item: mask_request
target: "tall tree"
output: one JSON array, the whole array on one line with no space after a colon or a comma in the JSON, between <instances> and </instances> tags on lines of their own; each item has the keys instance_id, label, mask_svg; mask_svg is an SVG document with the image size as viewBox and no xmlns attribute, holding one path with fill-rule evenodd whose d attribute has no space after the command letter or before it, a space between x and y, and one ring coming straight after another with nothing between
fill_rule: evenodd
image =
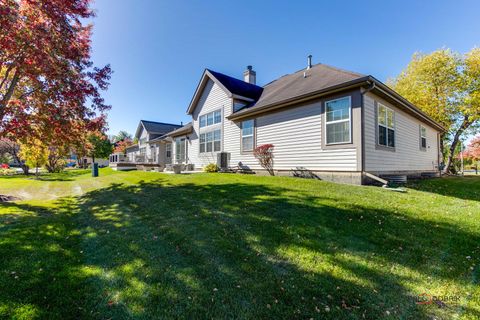
<instances>
[{"instance_id":1,"label":"tall tree","mask_svg":"<svg viewBox=\"0 0 480 320\"><path fill-rule=\"evenodd\" d=\"M466 132L477 132L480 118L480 48L475 48L463 56L448 49L442 49L429 54L416 53L407 67L399 76L390 82L391 86L399 93L413 103L446 128L447 132L442 137L442 153L446 160L444 173L455 172L453 161L461 136ZM445 142L448 150L443 150Z\"/></svg>"},{"instance_id":2,"label":"tall tree","mask_svg":"<svg viewBox=\"0 0 480 320\"><path fill-rule=\"evenodd\" d=\"M104 113L109 109L99 92L107 89L111 73L109 65L99 68L94 67L90 57L91 37L92 26L83 23L94 15L90 7L91 0L50 0L46 1L22 0L1 0L0 5L0 136L13 135L15 141L21 137L32 135L31 126L36 128L33 132L44 138L45 133L58 141L71 142L75 137L72 132L83 130L98 130L105 125Z\"/></svg>"}]
</instances>

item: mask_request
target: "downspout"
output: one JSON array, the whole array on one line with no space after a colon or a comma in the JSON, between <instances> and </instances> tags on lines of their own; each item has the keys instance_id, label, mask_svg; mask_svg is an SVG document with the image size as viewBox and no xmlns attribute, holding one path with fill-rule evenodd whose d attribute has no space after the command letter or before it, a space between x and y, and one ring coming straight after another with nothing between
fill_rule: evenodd
<instances>
[{"instance_id":1,"label":"downspout","mask_svg":"<svg viewBox=\"0 0 480 320\"><path fill-rule=\"evenodd\" d=\"M362 185L363 183L364 176L365 172L365 127L365 114L364 95L369 92L375 88L375 82L371 81L366 81L371 85L365 89L361 88L361 163Z\"/></svg>"}]
</instances>

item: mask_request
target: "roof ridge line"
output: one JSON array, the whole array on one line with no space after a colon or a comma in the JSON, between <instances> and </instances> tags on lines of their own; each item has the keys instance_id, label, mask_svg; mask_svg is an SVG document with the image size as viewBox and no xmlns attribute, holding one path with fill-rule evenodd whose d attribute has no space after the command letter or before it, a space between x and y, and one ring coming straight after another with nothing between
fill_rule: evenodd
<instances>
[{"instance_id":1,"label":"roof ridge line","mask_svg":"<svg viewBox=\"0 0 480 320\"><path fill-rule=\"evenodd\" d=\"M167 125L178 126L182 126L181 124L177 124L162 122L147 120L139 120L142 122L147 122L160 124Z\"/></svg>"}]
</instances>

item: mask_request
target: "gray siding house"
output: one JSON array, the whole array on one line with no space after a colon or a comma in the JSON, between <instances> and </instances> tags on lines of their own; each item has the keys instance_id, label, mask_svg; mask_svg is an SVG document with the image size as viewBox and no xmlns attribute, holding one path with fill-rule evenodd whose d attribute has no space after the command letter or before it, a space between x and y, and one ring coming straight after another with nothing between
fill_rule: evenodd
<instances>
[{"instance_id":1,"label":"gray siding house","mask_svg":"<svg viewBox=\"0 0 480 320\"><path fill-rule=\"evenodd\" d=\"M140 120L134 138L138 142L128 147L125 154L112 154L109 159L110 165L114 170L130 170L135 169L139 166L147 166L153 168L164 168L166 164L172 163L172 154L171 149L172 139L167 137L167 134L171 133L178 129L182 128L182 125L173 124L143 120Z\"/></svg>"},{"instance_id":2,"label":"gray siding house","mask_svg":"<svg viewBox=\"0 0 480 320\"><path fill-rule=\"evenodd\" d=\"M440 134L444 128L384 84L372 76L343 70L323 64L312 65L309 57L307 68L281 77L261 87L256 84L256 74L251 66L247 67L243 81L208 69L203 73L186 113L192 117L191 123L161 138L171 140L173 162L188 165L198 170L210 163L217 163L218 153L227 153L229 167L240 166L263 174L262 169L253 155L253 148L263 144L274 144L274 171L280 175L291 175L299 170L309 171L322 179L355 184L365 184L369 176L438 174L441 156L439 152Z\"/></svg>"}]
</instances>

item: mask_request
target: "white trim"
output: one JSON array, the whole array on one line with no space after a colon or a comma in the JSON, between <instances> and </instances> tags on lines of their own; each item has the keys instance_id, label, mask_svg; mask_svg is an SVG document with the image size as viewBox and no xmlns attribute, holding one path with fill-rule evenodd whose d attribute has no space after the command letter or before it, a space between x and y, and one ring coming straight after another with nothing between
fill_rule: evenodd
<instances>
[{"instance_id":1,"label":"white trim","mask_svg":"<svg viewBox=\"0 0 480 320\"><path fill-rule=\"evenodd\" d=\"M426 151L427 147L428 140L427 139L427 128L421 124L420 125L420 150L422 151ZM425 139L425 147L423 147L422 143L422 139ZM423 135L422 131L425 131L425 135Z\"/></svg>"},{"instance_id":2,"label":"white trim","mask_svg":"<svg viewBox=\"0 0 480 320\"><path fill-rule=\"evenodd\" d=\"M240 149L241 152L252 152L255 148L255 119L248 119L250 120L245 120L241 122L240 139L241 148ZM243 124L249 121L253 122L252 129L252 133L248 135L244 135L243 132ZM250 150L246 150L244 149L243 140L244 138L248 138L251 137L252 139L252 149Z\"/></svg>"},{"instance_id":3,"label":"white trim","mask_svg":"<svg viewBox=\"0 0 480 320\"><path fill-rule=\"evenodd\" d=\"M200 155L204 154L209 153L221 152L222 150L223 143L222 139L223 129L221 128L212 128L211 130L205 131L201 133L199 133L198 140L198 154ZM212 151L207 151L207 136L208 132L212 134L212 143L211 141L212 147ZM203 143L205 146L205 151L201 152L201 135L205 135L205 142ZM215 150L215 141L220 141L220 150L216 151ZM220 131L220 140L215 140L215 131Z\"/></svg>"},{"instance_id":4,"label":"white trim","mask_svg":"<svg viewBox=\"0 0 480 320\"><path fill-rule=\"evenodd\" d=\"M396 133L396 113L393 109L388 107L380 102L377 101L376 120L377 126L376 130L378 131L376 145L389 148L395 148L397 144ZM380 144L379 138L380 138L379 126L386 128L386 145ZM381 124L378 120L379 116L379 108L382 107L386 109L385 117L385 125ZM389 129L394 131L394 146L390 146L389 144L388 135L388 131ZM388 122L388 111L392 111L392 115L393 127L389 127Z\"/></svg>"},{"instance_id":5,"label":"white trim","mask_svg":"<svg viewBox=\"0 0 480 320\"><path fill-rule=\"evenodd\" d=\"M198 121L199 129L203 129L209 127L210 127L224 123L223 122L223 108L219 108L212 111L211 111L201 114L198 115ZM219 111L220 113L220 122L216 123L215 124L215 112L216 112ZM213 119L214 123L208 125L208 116L209 114L213 114ZM200 118L205 116L206 117L205 121L205 126L201 126L201 120Z\"/></svg>"},{"instance_id":6,"label":"white trim","mask_svg":"<svg viewBox=\"0 0 480 320\"><path fill-rule=\"evenodd\" d=\"M343 97L337 98L331 100L325 101L324 104L324 116L325 122L324 120L325 127L323 131L324 135L325 143L326 146L343 144L351 144L352 142L352 109L351 96L347 96ZM345 122L347 121L346 119L330 121L327 121L327 103L339 100L343 100L344 99L348 99L349 103L349 120L348 118L349 126L349 140L340 142L328 143L327 138L327 125L330 124Z\"/></svg>"}]
</instances>

